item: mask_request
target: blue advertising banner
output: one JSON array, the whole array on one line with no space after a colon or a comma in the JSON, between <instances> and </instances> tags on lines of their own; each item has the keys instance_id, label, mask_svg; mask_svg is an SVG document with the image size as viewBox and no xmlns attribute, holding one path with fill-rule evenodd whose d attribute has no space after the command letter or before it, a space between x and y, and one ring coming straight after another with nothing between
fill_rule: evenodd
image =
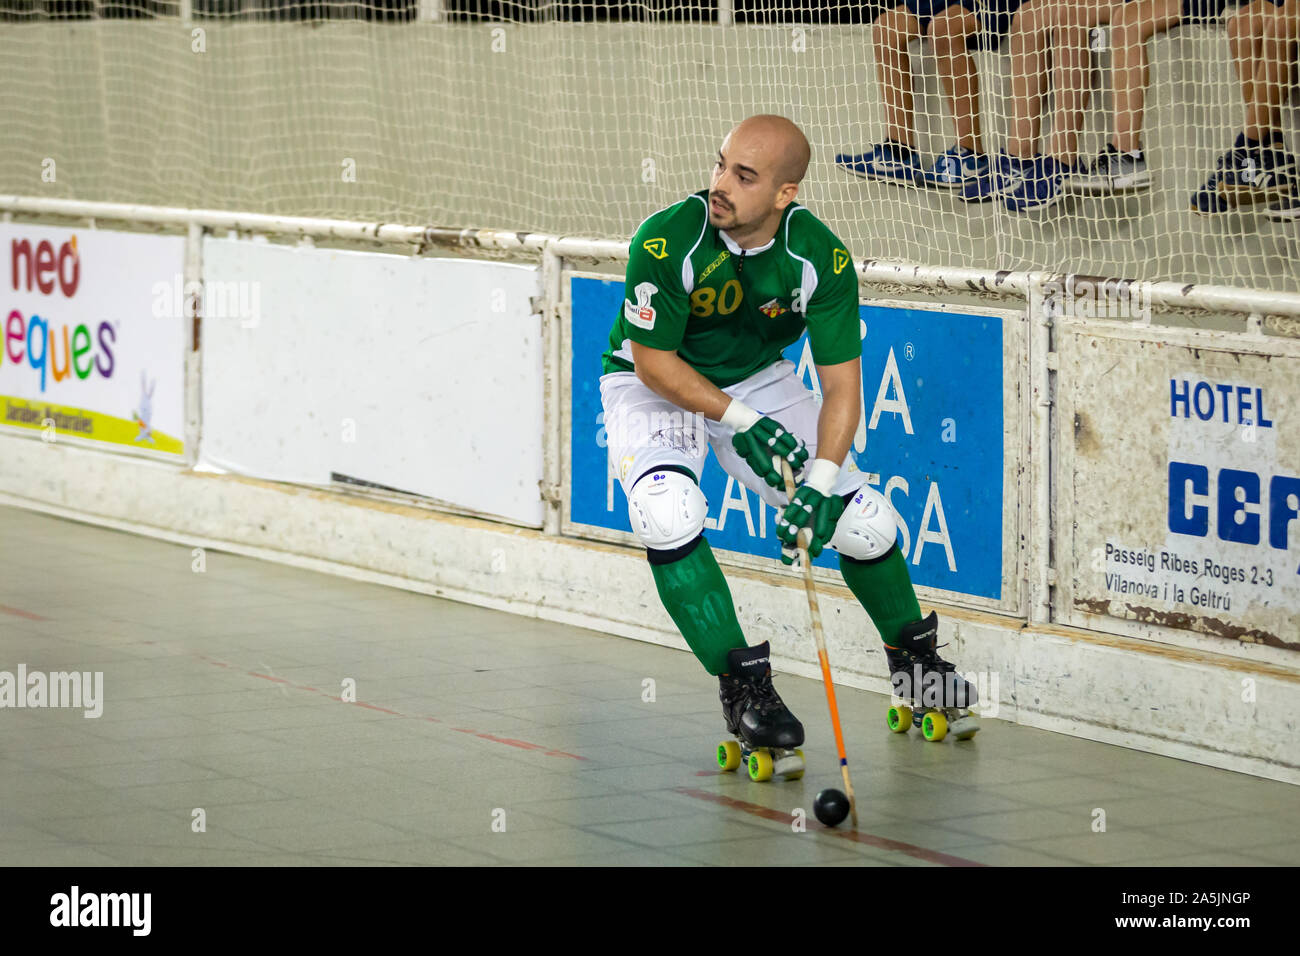
<instances>
[{"instance_id":1,"label":"blue advertising banner","mask_svg":"<svg viewBox=\"0 0 1300 956\"><path fill-rule=\"evenodd\" d=\"M863 418L854 441L853 456L866 481L886 495L900 516L899 539L915 584L999 601L1002 597L1004 437L1003 320L995 316L929 309L860 305L863 365ZM599 388L600 358L623 300L624 282L573 276L571 283L573 363L572 367L570 519L572 523L630 532L626 498L608 460ZM780 548L775 532L775 511L721 469L711 451L700 484L710 504L706 535L713 548L779 560ZM819 391L806 336L785 351L809 389ZM838 558L828 549L814 565L837 568Z\"/></svg>"}]
</instances>

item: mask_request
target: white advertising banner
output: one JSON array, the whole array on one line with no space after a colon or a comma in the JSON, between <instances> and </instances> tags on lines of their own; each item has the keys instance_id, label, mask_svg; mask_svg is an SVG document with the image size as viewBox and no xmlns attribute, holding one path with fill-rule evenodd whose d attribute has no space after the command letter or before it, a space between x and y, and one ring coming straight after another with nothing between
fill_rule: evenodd
<instances>
[{"instance_id":1,"label":"white advertising banner","mask_svg":"<svg viewBox=\"0 0 1300 956\"><path fill-rule=\"evenodd\" d=\"M0 253L5 258L0 299L0 426L44 433L55 439L69 438L180 457L184 454L184 324L180 290L184 255L184 238L10 223L0 225Z\"/></svg>"},{"instance_id":2,"label":"white advertising banner","mask_svg":"<svg viewBox=\"0 0 1300 956\"><path fill-rule=\"evenodd\" d=\"M340 481L421 495L462 509L540 527L543 427L541 322L530 301L539 294L539 276L534 267L482 261L435 259L275 245L263 242L208 238L204 243L203 418L200 466L279 481L323 485Z\"/></svg>"},{"instance_id":3,"label":"white advertising banner","mask_svg":"<svg viewBox=\"0 0 1300 956\"><path fill-rule=\"evenodd\" d=\"M1065 610L1110 616L1194 631L1233 640L1300 649L1300 430L1300 353L1295 342L1174 332L1095 334L1067 324L1061 331L1058 392L1061 428L1058 517L1072 538Z\"/></svg>"}]
</instances>

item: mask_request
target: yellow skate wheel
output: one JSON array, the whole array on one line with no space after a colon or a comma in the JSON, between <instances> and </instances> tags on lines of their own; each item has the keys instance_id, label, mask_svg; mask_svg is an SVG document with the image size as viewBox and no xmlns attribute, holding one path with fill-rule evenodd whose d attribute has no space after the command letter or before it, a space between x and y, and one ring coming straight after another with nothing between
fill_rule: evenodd
<instances>
[{"instance_id":1,"label":"yellow skate wheel","mask_svg":"<svg viewBox=\"0 0 1300 956\"><path fill-rule=\"evenodd\" d=\"M924 738L928 741L936 742L942 740L947 735L948 727L947 720L943 713L936 711L931 711L926 713L923 718L921 727Z\"/></svg>"},{"instance_id":2,"label":"yellow skate wheel","mask_svg":"<svg viewBox=\"0 0 1300 956\"><path fill-rule=\"evenodd\" d=\"M801 769L786 775L786 780L800 780L804 776L805 770ZM806 763L802 749L795 748L794 752L802 764L806 767Z\"/></svg>"},{"instance_id":3,"label":"yellow skate wheel","mask_svg":"<svg viewBox=\"0 0 1300 956\"><path fill-rule=\"evenodd\" d=\"M756 750L749 755L748 772L751 779L756 782L770 781L773 775L773 762L771 754L764 750Z\"/></svg>"},{"instance_id":4,"label":"yellow skate wheel","mask_svg":"<svg viewBox=\"0 0 1300 956\"><path fill-rule=\"evenodd\" d=\"M725 772L737 771L742 762L742 753L738 742L734 740L719 743L717 754L717 759L720 769Z\"/></svg>"},{"instance_id":5,"label":"yellow skate wheel","mask_svg":"<svg viewBox=\"0 0 1300 956\"><path fill-rule=\"evenodd\" d=\"M889 707L887 715L887 722L890 730L896 733L906 733L912 725L913 715L911 708L901 705Z\"/></svg>"}]
</instances>

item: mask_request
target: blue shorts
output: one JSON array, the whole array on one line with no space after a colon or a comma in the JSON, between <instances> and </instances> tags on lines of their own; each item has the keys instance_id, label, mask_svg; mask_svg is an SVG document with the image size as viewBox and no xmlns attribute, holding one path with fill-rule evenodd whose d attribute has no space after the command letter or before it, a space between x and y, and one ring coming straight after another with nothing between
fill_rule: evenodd
<instances>
[{"instance_id":1,"label":"blue shorts","mask_svg":"<svg viewBox=\"0 0 1300 956\"><path fill-rule=\"evenodd\" d=\"M1229 7L1245 6L1250 0L1182 0L1182 18L1180 23L1185 25L1214 23L1223 19ZM1284 0L1268 0L1275 6L1280 7Z\"/></svg>"},{"instance_id":2,"label":"blue shorts","mask_svg":"<svg viewBox=\"0 0 1300 956\"><path fill-rule=\"evenodd\" d=\"M976 14L981 30L969 38L967 46L973 49L982 46L991 48L996 46L1009 30L1012 18L1024 0L904 0L903 6L919 20L922 34L927 33L931 21L950 7L957 6Z\"/></svg>"},{"instance_id":3,"label":"blue shorts","mask_svg":"<svg viewBox=\"0 0 1300 956\"><path fill-rule=\"evenodd\" d=\"M1181 24L1202 24L1214 22L1221 19L1230 0L1183 0Z\"/></svg>"},{"instance_id":4,"label":"blue shorts","mask_svg":"<svg viewBox=\"0 0 1300 956\"><path fill-rule=\"evenodd\" d=\"M922 35L927 33L931 21L951 6L959 6L974 13L977 8L976 0L904 0L903 5L907 11L918 18Z\"/></svg>"},{"instance_id":5,"label":"blue shorts","mask_svg":"<svg viewBox=\"0 0 1300 956\"><path fill-rule=\"evenodd\" d=\"M1009 31L1012 20L1024 0L985 0L980 6L980 19L986 35L998 38L1005 36Z\"/></svg>"}]
</instances>

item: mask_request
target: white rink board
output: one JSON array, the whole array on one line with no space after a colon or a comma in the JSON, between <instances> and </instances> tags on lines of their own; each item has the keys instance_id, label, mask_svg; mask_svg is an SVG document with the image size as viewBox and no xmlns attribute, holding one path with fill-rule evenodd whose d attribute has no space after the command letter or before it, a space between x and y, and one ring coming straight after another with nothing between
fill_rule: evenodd
<instances>
[{"instance_id":1,"label":"white rink board","mask_svg":"<svg viewBox=\"0 0 1300 956\"><path fill-rule=\"evenodd\" d=\"M206 296L211 303L214 283L224 283L228 301L239 304L224 315L205 314L203 341L203 430L199 466L278 481L327 486L333 475L435 499L440 503L532 526L542 524L542 340L540 320L530 301L539 291L537 270L530 266L452 259L428 259L207 238L203 253Z\"/></svg>"},{"instance_id":2,"label":"white rink board","mask_svg":"<svg viewBox=\"0 0 1300 956\"><path fill-rule=\"evenodd\" d=\"M1300 342L1173 330L1101 329L1065 320L1059 328L1057 519L1063 621L1102 627L1091 614L1202 633L1226 642L1300 648L1300 427Z\"/></svg>"},{"instance_id":3,"label":"white rink board","mask_svg":"<svg viewBox=\"0 0 1300 956\"><path fill-rule=\"evenodd\" d=\"M180 457L184 450L184 363L185 333L181 292L185 240L179 237L103 231L82 227L50 227L17 223L0 223L0 396L6 396L0 423L31 435L43 419L55 420L58 440L88 441L122 450ZM38 421L27 421L23 409L38 415Z\"/></svg>"}]
</instances>

